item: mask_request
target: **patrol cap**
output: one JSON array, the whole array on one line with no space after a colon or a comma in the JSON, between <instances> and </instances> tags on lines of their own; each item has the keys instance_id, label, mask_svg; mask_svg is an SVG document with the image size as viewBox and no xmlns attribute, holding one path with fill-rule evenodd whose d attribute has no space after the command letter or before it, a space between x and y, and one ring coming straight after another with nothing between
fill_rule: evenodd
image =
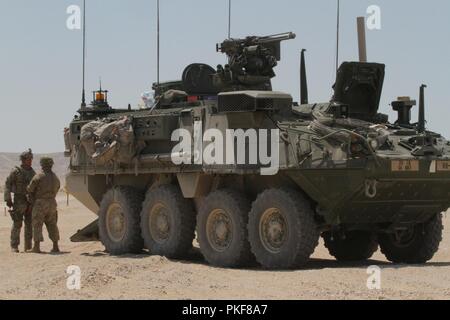
<instances>
[{"instance_id":1,"label":"patrol cap","mask_svg":"<svg viewBox=\"0 0 450 320\"><path fill-rule=\"evenodd\" d=\"M48 157L42 157L40 161L41 166L45 168L49 168L53 167L54 163L54 160L52 158Z\"/></svg>"},{"instance_id":2,"label":"patrol cap","mask_svg":"<svg viewBox=\"0 0 450 320\"><path fill-rule=\"evenodd\" d=\"M34 157L31 149L28 149L28 150L22 153L21 152L20 159L22 161L33 159L33 157Z\"/></svg>"}]
</instances>

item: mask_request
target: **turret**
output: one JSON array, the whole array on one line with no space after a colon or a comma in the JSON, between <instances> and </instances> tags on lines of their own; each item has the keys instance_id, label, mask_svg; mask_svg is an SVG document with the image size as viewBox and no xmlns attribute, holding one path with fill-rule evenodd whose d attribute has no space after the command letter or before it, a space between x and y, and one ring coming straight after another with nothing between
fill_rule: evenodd
<instances>
[{"instance_id":1,"label":"turret","mask_svg":"<svg viewBox=\"0 0 450 320\"><path fill-rule=\"evenodd\" d=\"M228 39L216 46L216 50L226 54L228 58L228 64L224 66L219 65L216 73L213 78L214 86L222 91L253 90L272 90L271 79L276 76L274 70L281 58L281 41L295 39L296 35L291 32L279 34L264 37L250 36L243 39Z\"/></svg>"}]
</instances>

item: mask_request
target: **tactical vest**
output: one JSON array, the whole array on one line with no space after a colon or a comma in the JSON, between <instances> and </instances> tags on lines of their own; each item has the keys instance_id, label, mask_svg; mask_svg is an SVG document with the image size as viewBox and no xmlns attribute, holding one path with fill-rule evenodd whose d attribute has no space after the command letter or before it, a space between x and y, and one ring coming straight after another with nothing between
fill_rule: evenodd
<instances>
[{"instance_id":1,"label":"tactical vest","mask_svg":"<svg viewBox=\"0 0 450 320\"><path fill-rule=\"evenodd\" d=\"M15 178L12 186L12 190L11 190L16 196L19 195L26 195L27 193L27 187L35 175L35 171L32 169L28 170L24 169L21 167L17 167L14 171Z\"/></svg>"}]
</instances>

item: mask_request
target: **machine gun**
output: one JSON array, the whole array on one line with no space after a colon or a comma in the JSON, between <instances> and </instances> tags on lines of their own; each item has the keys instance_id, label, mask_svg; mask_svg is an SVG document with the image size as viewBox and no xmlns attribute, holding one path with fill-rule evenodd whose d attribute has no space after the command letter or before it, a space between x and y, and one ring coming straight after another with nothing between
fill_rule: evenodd
<instances>
[{"instance_id":1,"label":"machine gun","mask_svg":"<svg viewBox=\"0 0 450 320\"><path fill-rule=\"evenodd\" d=\"M224 67L219 64L214 80L214 85L223 91L232 90L243 90L247 89L260 90L271 90L271 79L276 76L273 70L281 59L281 41L295 39L296 35L291 32L261 37L251 36L244 39L228 39L216 46L217 52L225 53L228 57L229 63Z\"/></svg>"}]
</instances>

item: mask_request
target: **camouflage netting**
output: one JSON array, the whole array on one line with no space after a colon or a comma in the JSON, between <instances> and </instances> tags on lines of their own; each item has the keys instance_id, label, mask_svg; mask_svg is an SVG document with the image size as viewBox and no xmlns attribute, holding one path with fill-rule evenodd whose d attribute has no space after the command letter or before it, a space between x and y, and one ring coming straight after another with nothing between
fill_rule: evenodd
<instances>
[{"instance_id":1,"label":"camouflage netting","mask_svg":"<svg viewBox=\"0 0 450 320\"><path fill-rule=\"evenodd\" d=\"M96 164L102 164L110 162L115 162L125 164L131 163L136 153L135 137L132 125L132 119L128 117L125 117L112 122L105 120L93 121L82 127L81 134L81 142L87 153Z\"/></svg>"}]
</instances>

